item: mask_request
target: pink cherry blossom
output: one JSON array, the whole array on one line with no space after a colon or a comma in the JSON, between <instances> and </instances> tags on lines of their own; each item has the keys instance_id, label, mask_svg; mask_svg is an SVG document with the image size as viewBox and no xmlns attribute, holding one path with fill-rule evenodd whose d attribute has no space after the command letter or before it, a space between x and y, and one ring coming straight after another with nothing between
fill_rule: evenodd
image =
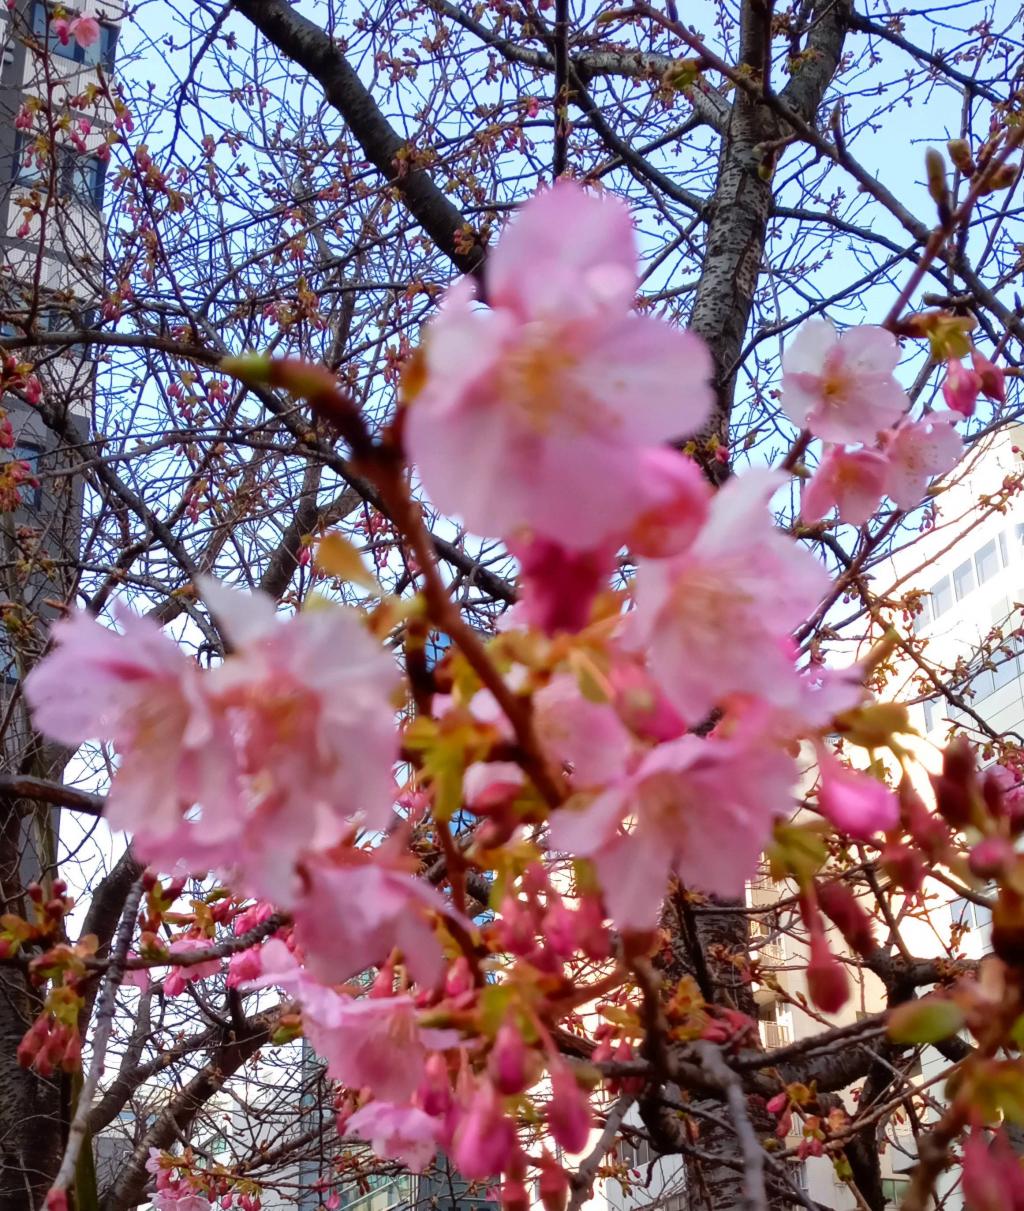
<instances>
[{"instance_id":1,"label":"pink cherry blossom","mask_svg":"<svg viewBox=\"0 0 1024 1211\"><path fill-rule=\"evenodd\" d=\"M829 442L872 442L877 432L894 425L909 405L906 395L892 373L899 360L899 349L894 337L881 327L863 326L849 328L840 335L827 320L811 320L804 324L783 354L782 408L794 423L809 429L816 437Z\"/></svg>"},{"instance_id":2,"label":"pink cherry blossom","mask_svg":"<svg viewBox=\"0 0 1024 1211\"><path fill-rule=\"evenodd\" d=\"M942 387L943 396L948 407L964 417L971 417L974 413L978 394L981 388L981 380L975 372L966 368L961 361L952 358L947 364L947 372Z\"/></svg>"},{"instance_id":3,"label":"pink cherry blossom","mask_svg":"<svg viewBox=\"0 0 1024 1211\"><path fill-rule=\"evenodd\" d=\"M525 778L520 767L513 762L475 762L466 769L463 780L463 796L466 806L475 811L484 812L490 807L501 804L518 795L524 787Z\"/></svg>"},{"instance_id":4,"label":"pink cherry blossom","mask_svg":"<svg viewBox=\"0 0 1024 1211\"><path fill-rule=\"evenodd\" d=\"M349 999L325 988L313 994L308 983L301 996L304 1034L316 1051L327 1063L328 1075L354 1090L368 1088L383 1101L399 1103L410 1099L421 1081L427 1054L411 997ZM449 1045L459 1042L456 1034Z\"/></svg>"},{"instance_id":5,"label":"pink cherry blossom","mask_svg":"<svg viewBox=\"0 0 1024 1211\"><path fill-rule=\"evenodd\" d=\"M379 863L353 862L342 865L319 862L310 864L307 873L307 890L294 909L295 935L304 952L311 973L329 983L344 980L382 961L397 947L413 978L421 985L429 988L443 975L442 953L431 923L430 914L452 912L443 897L433 888L403 871L389 870Z\"/></svg>"},{"instance_id":6,"label":"pink cherry blossom","mask_svg":"<svg viewBox=\"0 0 1024 1211\"><path fill-rule=\"evenodd\" d=\"M106 818L113 829L136 829L136 849L143 854L180 831L183 812L207 790L229 799L232 774L226 741L202 692L198 670L154 622L125 610L118 613L121 633L108 629L88 614L78 613L53 627L54 648L27 677L24 688L39 730L62 743L75 746L90 738L111 741L121 758L108 795Z\"/></svg>"},{"instance_id":7,"label":"pink cherry blossom","mask_svg":"<svg viewBox=\"0 0 1024 1211\"><path fill-rule=\"evenodd\" d=\"M206 580L202 589L234 648L234 653L207 675L209 697L231 736L240 782L239 801L234 812L206 813L196 827L205 845L217 847L217 864L237 867L245 888L288 908L295 893L294 867L302 853L322 851L341 840L350 818L358 813L370 827L386 827L394 808L393 766L399 747L390 695L399 678L396 665L351 612L332 609L307 611L280 621L270 598L233 592Z\"/></svg>"},{"instance_id":8,"label":"pink cherry blossom","mask_svg":"<svg viewBox=\"0 0 1024 1211\"><path fill-rule=\"evenodd\" d=\"M96 18L90 15L82 15L71 21L68 31L80 47L87 49L96 43L100 37L101 29L100 25Z\"/></svg>"},{"instance_id":9,"label":"pink cherry blossom","mask_svg":"<svg viewBox=\"0 0 1024 1211\"><path fill-rule=\"evenodd\" d=\"M819 808L838 830L856 839L869 840L879 832L893 828L899 822L899 803L896 795L880 781L868 774L850 769L820 745L818 758L821 777L818 798Z\"/></svg>"},{"instance_id":10,"label":"pink cherry blossom","mask_svg":"<svg viewBox=\"0 0 1024 1211\"><path fill-rule=\"evenodd\" d=\"M438 1121L416 1107L390 1104L382 1101L374 1101L355 1112L347 1121L346 1128L348 1133L368 1142L376 1155L382 1159L394 1160L416 1172L422 1172L435 1157L442 1126Z\"/></svg>"},{"instance_id":11,"label":"pink cherry blossom","mask_svg":"<svg viewBox=\"0 0 1024 1211\"><path fill-rule=\"evenodd\" d=\"M637 280L635 242L628 210L621 202L586 192L578 185L564 180L527 203L491 252L487 267L488 311L473 305L473 284L463 279L449 293L424 342L425 382L408 409L405 432L408 450L435 505L462 517L471 531L510 538L524 530L578 552L592 550L627 527L643 504L643 449L698 430L711 410L711 359L698 337L631 308Z\"/></svg>"},{"instance_id":12,"label":"pink cherry blossom","mask_svg":"<svg viewBox=\"0 0 1024 1211\"><path fill-rule=\"evenodd\" d=\"M164 993L172 997L180 995L188 984L218 973L221 967L221 959L216 958L184 966L174 966L164 981ZM171 956L206 950L212 945L212 939L201 937L185 937L171 944L170 951Z\"/></svg>"},{"instance_id":13,"label":"pink cherry blossom","mask_svg":"<svg viewBox=\"0 0 1024 1211\"><path fill-rule=\"evenodd\" d=\"M232 923L232 931L237 936L244 934L261 924L272 916L274 912L274 906L267 900L256 902L238 914Z\"/></svg>"},{"instance_id":14,"label":"pink cherry blossom","mask_svg":"<svg viewBox=\"0 0 1024 1211\"><path fill-rule=\"evenodd\" d=\"M634 555L650 558L664 558L681 553L692 543L706 520L712 494L710 485L700 468L693 460L668 447L659 447L643 452L643 490L646 503L625 537L627 544Z\"/></svg>"},{"instance_id":15,"label":"pink cherry blossom","mask_svg":"<svg viewBox=\"0 0 1024 1211\"><path fill-rule=\"evenodd\" d=\"M638 747L614 710L607 704L588 700L581 691L575 675L559 674L534 695L533 700L537 730L545 750L556 760L571 767L573 783L576 789L598 786L619 776L638 752Z\"/></svg>"},{"instance_id":16,"label":"pink cherry blossom","mask_svg":"<svg viewBox=\"0 0 1024 1211\"><path fill-rule=\"evenodd\" d=\"M792 808L796 771L793 759L759 733L741 728L730 736L685 736L652 749L633 773L583 806L561 808L551 819L551 843L561 849L594 861L611 917L621 929L646 929L655 926L670 872L675 872L684 884L713 894L739 895L770 835L774 818Z\"/></svg>"},{"instance_id":17,"label":"pink cherry blossom","mask_svg":"<svg viewBox=\"0 0 1024 1211\"><path fill-rule=\"evenodd\" d=\"M297 1000L302 1011L303 1032L313 1049L326 1061L328 1074L356 1092L367 1087L384 1102L404 1102L410 1099L424 1078L428 1048L445 1049L459 1045L458 1032L420 1029L414 1002L410 996L352 998L314 980L281 939L271 939L261 948L258 974L246 982L247 988L279 987Z\"/></svg>"},{"instance_id":18,"label":"pink cherry blossom","mask_svg":"<svg viewBox=\"0 0 1024 1211\"><path fill-rule=\"evenodd\" d=\"M886 492L901 509L911 509L920 504L933 477L945 474L955 466L963 453L963 441L953 426L953 418L947 413L931 415L900 427L884 437L884 450L887 460Z\"/></svg>"},{"instance_id":19,"label":"pink cherry blossom","mask_svg":"<svg viewBox=\"0 0 1024 1211\"><path fill-rule=\"evenodd\" d=\"M651 671L670 701L689 724L696 723L732 693L753 694L777 705L792 705L799 693L787 635L807 616L827 590L830 578L811 553L777 530L766 506L782 478L771 472L754 470L732 479L715 496L707 522L695 542L684 553L667 560L638 560L635 594L637 607L629 619L630 643L649 654Z\"/></svg>"},{"instance_id":20,"label":"pink cherry blossom","mask_svg":"<svg viewBox=\"0 0 1024 1211\"><path fill-rule=\"evenodd\" d=\"M235 650L220 666L202 673L152 622L125 612L120 615L121 635L80 614L55 628L56 647L25 682L39 729L67 744L91 737L113 741L121 759L107 805L110 826L133 831L139 855L162 867L235 869L243 889L287 907L297 888L295 870L301 856L337 845L355 815L372 827L385 827L393 813L393 765L399 748L390 694L399 677L395 664L352 614L332 608L278 620L270 598L234 593L210 581L203 586Z\"/></svg>"},{"instance_id":21,"label":"pink cherry blossom","mask_svg":"<svg viewBox=\"0 0 1024 1211\"><path fill-rule=\"evenodd\" d=\"M53 18L50 24L50 32L57 37L61 45L66 46L70 43L70 21L64 18Z\"/></svg>"},{"instance_id":22,"label":"pink cherry blossom","mask_svg":"<svg viewBox=\"0 0 1024 1211\"><path fill-rule=\"evenodd\" d=\"M808 523L819 521L835 506L838 512L839 520L850 525L862 525L870 518L885 493L887 465L885 457L875 450L864 449L848 450L841 446L831 446L826 450L816 471L804 490L801 501L801 518Z\"/></svg>"}]
</instances>

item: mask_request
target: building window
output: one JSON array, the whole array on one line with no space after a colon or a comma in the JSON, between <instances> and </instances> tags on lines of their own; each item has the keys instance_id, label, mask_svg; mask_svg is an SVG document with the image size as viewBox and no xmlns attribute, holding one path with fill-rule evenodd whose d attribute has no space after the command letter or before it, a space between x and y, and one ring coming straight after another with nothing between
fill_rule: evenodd
<instances>
[{"instance_id":1,"label":"building window","mask_svg":"<svg viewBox=\"0 0 1024 1211\"><path fill-rule=\"evenodd\" d=\"M995 576L999 572L1000 563L995 540L992 540L981 547L975 555L974 559L978 583L981 584Z\"/></svg>"},{"instance_id":2,"label":"building window","mask_svg":"<svg viewBox=\"0 0 1024 1211\"><path fill-rule=\"evenodd\" d=\"M932 607L930 598L927 596L922 596L920 600L921 607L918 613L913 617L913 628L915 632L919 632L932 621Z\"/></svg>"},{"instance_id":3,"label":"building window","mask_svg":"<svg viewBox=\"0 0 1024 1211\"><path fill-rule=\"evenodd\" d=\"M86 49L78 45L74 38L69 38L66 44L62 43L59 37L50 29L50 15L47 5L38 1L33 6L33 32L37 38L46 41L47 48L50 53L90 68L101 63L109 70L113 68L117 36L116 28L101 22L99 40Z\"/></svg>"},{"instance_id":4,"label":"building window","mask_svg":"<svg viewBox=\"0 0 1024 1211\"><path fill-rule=\"evenodd\" d=\"M976 586L974 568L971 561L967 560L956 568L953 573L953 581L957 600L963 600Z\"/></svg>"},{"instance_id":5,"label":"building window","mask_svg":"<svg viewBox=\"0 0 1024 1211\"><path fill-rule=\"evenodd\" d=\"M980 931L987 929L991 926L992 918L991 909L964 898L958 898L949 905L952 924Z\"/></svg>"},{"instance_id":6,"label":"building window","mask_svg":"<svg viewBox=\"0 0 1024 1211\"><path fill-rule=\"evenodd\" d=\"M57 147L56 171L53 175L60 196L72 196L85 205L100 207L103 201L106 165L94 155L84 155L71 147ZM20 135L15 146L13 176L14 181L28 187L43 189L48 187L51 177L49 165L39 166L34 151L26 154L30 144Z\"/></svg>"},{"instance_id":7,"label":"building window","mask_svg":"<svg viewBox=\"0 0 1024 1211\"><path fill-rule=\"evenodd\" d=\"M901 1205L910 1187L910 1180L902 1178L884 1178L881 1183L883 1195L887 1205L892 1205L897 1207Z\"/></svg>"},{"instance_id":8,"label":"building window","mask_svg":"<svg viewBox=\"0 0 1024 1211\"><path fill-rule=\"evenodd\" d=\"M661 1174L661 1179L664 1183L663 1192L658 1194L645 1190L633 1189L633 1205L636 1211L642 1211L649 1207L654 1211L687 1211L688 1204L683 1186L683 1174L681 1169L677 1174ZM634 1182L646 1182L648 1166L660 1159L660 1154L653 1150L649 1140L638 1138L631 1142L621 1139L618 1146L623 1163L632 1173Z\"/></svg>"},{"instance_id":9,"label":"building window","mask_svg":"<svg viewBox=\"0 0 1024 1211\"><path fill-rule=\"evenodd\" d=\"M992 692L997 691L1013 681L1019 676L1020 672L1019 658L1015 655L1005 656L1000 648L992 656L994 667L992 674Z\"/></svg>"},{"instance_id":10,"label":"building window","mask_svg":"<svg viewBox=\"0 0 1024 1211\"><path fill-rule=\"evenodd\" d=\"M934 584L930 590L932 617L937 618L943 613L952 608L954 601L952 587L948 577L944 577Z\"/></svg>"},{"instance_id":11,"label":"building window","mask_svg":"<svg viewBox=\"0 0 1024 1211\"><path fill-rule=\"evenodd\" d=\"M1004 567L1009 567L1008 545L1005 531L998 534L998 543L1001 561Z\"/></svg>"},{"instance_id":12,"label":"building window","mask_svg":"<svg viewBox=\"0 0 1024 1211\"><path fill-rule=\"evenodd\" d=\"M923 711L925 732L930 733L936 721L937 715L936 703L930 699L922 702L921 706Z\"/></svg>"}]
</instances>

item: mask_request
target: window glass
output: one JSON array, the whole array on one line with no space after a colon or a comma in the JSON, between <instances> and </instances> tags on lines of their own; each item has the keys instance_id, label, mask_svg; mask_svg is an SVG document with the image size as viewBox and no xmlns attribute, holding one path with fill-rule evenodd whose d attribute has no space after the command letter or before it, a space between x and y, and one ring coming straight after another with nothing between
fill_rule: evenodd
<instances>
[{"instance_id":1,"label":"window glass","mask_svg":"<svg viewBox=\"0 0 1024 1211\"><path fill-rule=\"evenodd\" d=\"M994 691L994 678L991 671L987 669L981 669L972 676L968 686L973 695L973 703L977 704L991 695Z\"/></svg>"},{"instance_id":2,"label":"window glass","mask_svg":"<svg viewBox=\"0 0 1024 1211\"><path fill-rule=\"evenodd\" d=\"M921 704L923 709L925 730L927 732L931 731L937 719L936 703L932 700L926 700Z\"/></svg>"},{"instance_id":3,"label":"window glass","mask_svg":"<svg viewBox=\"0 0 1024 1211\"><path fill-rule=\"evenodd\" d=\"M980 548L975 555L975 564L978 583L983 583L995 575L999 570L999 558L996 547L996 541L992 540Z\"/></svg>"},{"instance_id":4,"label":"window glass","mask_svg":"<svg viewBox=\"0 0 1024 1211\"><path fill-rule=\"evenodd\" d=\"M976 587L976 583L973 565L971 561L967 560L956 568L953 573L953 579L957 600L961 600Z\"/></svg>"},{"instance_id":5,"label":"window glass","mask_svg":"<svg viewBox=\"0 0 1024 1211\"><path fill-rule=\"evenodd\" d=\"M1007 657L1000 650L993 654L993 692L1004 687L1020 675L1019 658L1015 656Z\"/></svg>"},{"instance_id":6,"label":"window glass","mask_svg":"<svg viewBox=\"0 0 1024 1211\"><path fill-rule=\"evenodd\" d=\"M932 610L930 598L925 594L921 599L921 611L913 617L913 628L915 632L918 632L928 625L932 619Z\"/></svg>"},{"instance_id":7,"label":"window glass","mask_svg":"<svg viewBox=\"0 0 1024 1211\"><path fill-rule=\"evenodd\" d=\"M1000 557L1004 567L1008 566L1009 562L1008 553L1008 546L1005 532L1001 532L998 537L998 542Z\"/></svg>"},{"instance_id":8,"label":"window glass","mask_svg":"<svg viewBox=\"0 0 1024 1211\"><path fill-rule=\"evenodd\" d=\"M937 618L952 607L954 599L949 577L944 577L933 585L930 591L931 603L931 610L933 618Z\"/></svg>"}]
</instances>

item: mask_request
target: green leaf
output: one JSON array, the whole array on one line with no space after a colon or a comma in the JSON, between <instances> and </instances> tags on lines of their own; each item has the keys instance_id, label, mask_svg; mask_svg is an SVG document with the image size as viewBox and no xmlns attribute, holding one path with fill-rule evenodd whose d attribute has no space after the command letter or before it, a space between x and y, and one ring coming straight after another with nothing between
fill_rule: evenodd
<instances>
[{"instance_id":1,"label":"green leaf","mask_svg":"<svg viewBox=\"0 0 1024 1211\"><path fill-rule=\"evenodd\" d=\"M964 1024L964 1013L954 1001L933 997L898 1006L891 1015L888 1025L888 1036L894 1042L916 1044L931 1044L951 1037L962 1029Z\"/></svg>"}]
</instances>

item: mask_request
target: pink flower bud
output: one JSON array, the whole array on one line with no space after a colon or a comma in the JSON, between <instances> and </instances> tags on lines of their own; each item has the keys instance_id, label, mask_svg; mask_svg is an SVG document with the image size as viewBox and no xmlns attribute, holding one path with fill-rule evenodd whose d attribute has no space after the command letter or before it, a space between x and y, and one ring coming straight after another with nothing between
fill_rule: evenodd
<instances>
[{"instance_id":1,"label":"pink flower bud","mask_svg":"<svg viewBox=\"0 0 1024 1211\"><path fill-rule=\"evenodd\" d=\"M418 1094L419 1103L424 1112L434 1118L441 1118L446 1115L452 1104L452 1096L447 1064L443 1056L435 1051L428 1056L424 1068L424 1076L421 1082Z\"/></svg>"},{"instance_id":2,"label":"pink flower bud","mask_svg":"<svg viewBox=\"0 0 1024 1211\"><path fill-rule=\"evenodd\" d=\"M580 1153L586 1148L592 1125L592 1121L588 1099L577 1083L571 1071L565 1064L558 1063L551 1068L552 1096L547 1108L547 1122L553 1138L568 1153Z\"/></svg>"},{"instance_id":3,"label":"pink flower bud","mask_svg":"<svg viewBox=\"0 0 1024 1211\"><path fill-rule=\"evenodd\" d=\"M517 1178L507 1178L501 1188L501 1203L502 1211L529 1211L530 1205L530 1198L528 1190L522 1180Z\"/></svg>"},{"instance_id":4,"label":"pink flower bud","mask_svg":"<svg viewBox=\"0 0 1024 1211\"><path fill-rule=\"evenodd\" d=\"M568 1177L562 1168L552 1161L542 1167L539 1182L539 1194L545 1211L564 1211L568 1200L570 1184Z\"/></svg>"},{"instance_id":5,"label":"pink flower bud","mask_svg":"<svg viewBox=\"0 0 1024 1211\"><path fill-rule=\"evenodd\" d=\"M808 988L812 1002L826 1014L838 1013L849 998L849 982L845 969L831 953L826 940L822 934L814 932L810 940L810 959L806 973Z\"/></svg>"},{"instance_id":6,"label":"pink flower bud","mask_svg":"<svg viewBox=\"0 0 1024 1211\"><path fill-rule=\"evenodd\" d=\"M500 1102L494 1090L488 1083L479 1087L455 1132L453 1158L461 1174L470 1181L487 1179L504 1171L516 1147L515 1129L511 1121L503 1115Z\"/></svg>"},{"instance_id":7,"label":"pink flower bud","mask_svg":"<svg viewBox=\"0 0 1024 1211\"><path fill-rule=\"evenodd\" d=\"M965 1204L972 1211L1020 1211L1024 1206L1024 1173L1004 1133L1000 1130L995 1132L990 1146L983 1132L975 1128L963 1148L962 1184Z\"/></svg>"},{"instance_id":8,"label":"pink flower bud","mask_svg":"<svg viewBox=\"0 0 1024 1211\"><path fill-rule=\"evenodd\" d=\"M488 1061L488 1068L495 1086L503 1095L514 1095L522 1092L528 1082L528 1049L518 1029L511 1022L506 1022L500 1027Z\"/></svg>"},{"instance_id":9,"label":"pink flower bud","mask_svg":"<svg viewBox=\"0 0 1024 1211\"><path fill-rule=\"evenodd\" d=\"M876 945L870 918L858 902L855 895L845 883L834 881L817 886L818 902L823 912L830 918L854 951L863 956L875 951Z\"/></svg>"},{"instance_id":10,"label":"pink flower bud","mask_svg":"<svg viewBox=\"0 0 1024 1211\"><path fill-rule=\"evenodd\" d=\"M979 384L981 393L987 398L996 402L1005 402L1005 375L1003 370L975 349L972 349L971 355L973 368Z\"/></svg>"},{"instance_id":11,"label":"pink flower bud","mask_svg":"<svg viewBox=\"0 0 1024 1211\"><path fill-rule=\"evenodd\" d=\"M1014 859L1015 853L1012 843L1004 837L988 837L975 844L971 850L968 861L971 871L980 878L990 879L999 877Z\"/></svg>"},{"instance_id":12,"label":"pink flower bud","mask_svg":"<svg viewBox=\"0 0 1024 1211\"><path fill-rule=\"evenodd\" d=\"M948 407L966 417L971 417L974 413L978 394L981 387L979 376L965 367L960 361L954 359L947 362L947 375L942 387L942 392Z\"/></svg>"}]
</instances>

